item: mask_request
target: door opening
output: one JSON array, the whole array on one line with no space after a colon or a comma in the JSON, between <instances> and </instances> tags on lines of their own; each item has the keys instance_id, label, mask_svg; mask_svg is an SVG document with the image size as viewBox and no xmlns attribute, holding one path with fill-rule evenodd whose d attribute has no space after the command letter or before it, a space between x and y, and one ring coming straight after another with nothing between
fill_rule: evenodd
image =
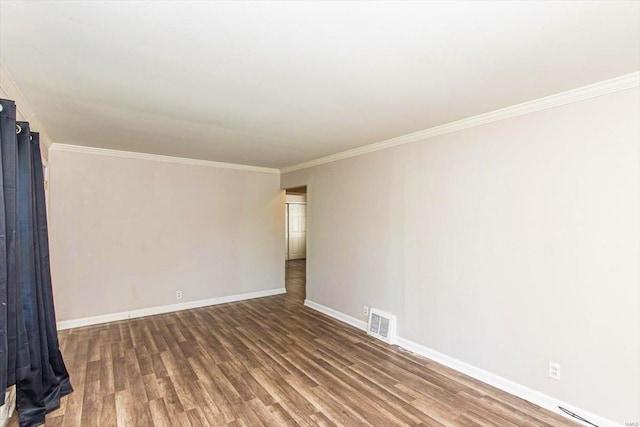
<instances>
[{"instance_id":1,"label":"door opening","mask_svg":"<svg viewBox=\"0 0 640 427\"><path fill-rule=\"evenodd\" d=\"M306 186L287 189L286 192L285 227L286 260L285 275L285 286L288 296L294 298L303 302L306 296L306 237L307 190Z\"/></svg>"}]
</instances>

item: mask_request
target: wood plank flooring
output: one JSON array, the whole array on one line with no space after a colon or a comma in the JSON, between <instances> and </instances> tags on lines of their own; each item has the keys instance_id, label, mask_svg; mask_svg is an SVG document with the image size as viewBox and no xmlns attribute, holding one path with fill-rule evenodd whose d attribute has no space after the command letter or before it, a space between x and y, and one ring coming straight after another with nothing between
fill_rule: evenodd
<instances>
[{"instance_id":1,"label":"wood plank flooring","mask_svg":"<svg viewBox=\"0 0 640 427\"><path fill-rule=\"evenodd\" d=\"M300 259L298 260L291 260L286 262L285 277L285 285L287 296L303 304L306 297L306 259Z\"/></svg>"},{"instance_id":2,"label":"wood plank flooring","mask_svg":"<svg viewBox=\"0 0 640 427\"><path fill-rule=\"evenodd\" d=\"M559 416L428 360L371 338L362 332L304 307L304 260L289 262L287 285L288 294L64 331L59 334L63 353L76 392L62 399L62 407L47 416L46 426L377 426L549 426L576 425ZM15 415L10 425L17 426Z\"/></svg>"}]
</instances>

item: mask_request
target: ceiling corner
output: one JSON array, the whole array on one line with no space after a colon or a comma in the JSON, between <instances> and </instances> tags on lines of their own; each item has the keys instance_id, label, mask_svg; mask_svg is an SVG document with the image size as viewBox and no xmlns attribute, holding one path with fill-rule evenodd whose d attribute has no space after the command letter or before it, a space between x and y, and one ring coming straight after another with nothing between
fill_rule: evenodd
<instances>
[{"instance_id":1,"label":"ceiling corner","mask_svg":"<svg viewBox=\"0 0 640 427\"><path fill-rule=\"evenodd\" d=\"M40 134L40 141L49 149L53 142L48 133L45 127L35 112L12 76L2 61L0 61L0 89L7 97L16 102L16 106L18 119L30 122L32 128Z\"/></svg>"}]
</instances>

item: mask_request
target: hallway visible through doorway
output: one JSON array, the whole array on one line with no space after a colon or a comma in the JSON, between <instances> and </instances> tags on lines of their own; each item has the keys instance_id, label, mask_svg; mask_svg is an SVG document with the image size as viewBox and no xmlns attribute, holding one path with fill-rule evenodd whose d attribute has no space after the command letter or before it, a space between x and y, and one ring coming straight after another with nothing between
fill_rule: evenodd
<instances>
[{"instance_id":1,"label":"hallway visible through doorway","mask_svg":"<svg viewBox=\"0 0 640 427\"><path fill-rule=\"evenodd\" d=\"M306 295L306 224L307 202L307 190L306 186L286 189L285 230L286 251L285 286L288 295L297 301L304 302Z\"/></svg>"}]
</instances>

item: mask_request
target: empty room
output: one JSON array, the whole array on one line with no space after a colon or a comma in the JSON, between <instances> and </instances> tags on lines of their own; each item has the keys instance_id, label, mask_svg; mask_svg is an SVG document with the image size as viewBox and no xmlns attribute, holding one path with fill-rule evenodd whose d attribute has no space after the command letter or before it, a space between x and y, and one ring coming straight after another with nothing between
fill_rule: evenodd
<instances>
[{"instance_id":1,"label":"empty room","mask_svg":"<svg viewBox=\"0 0 640 427\"><path fill-rule=\"evenodd\" d=\"M0 384L0 426L177 426L465 426L640 426L640 1L10 1L0 0Z\"/></svg>"}]
</instances>

